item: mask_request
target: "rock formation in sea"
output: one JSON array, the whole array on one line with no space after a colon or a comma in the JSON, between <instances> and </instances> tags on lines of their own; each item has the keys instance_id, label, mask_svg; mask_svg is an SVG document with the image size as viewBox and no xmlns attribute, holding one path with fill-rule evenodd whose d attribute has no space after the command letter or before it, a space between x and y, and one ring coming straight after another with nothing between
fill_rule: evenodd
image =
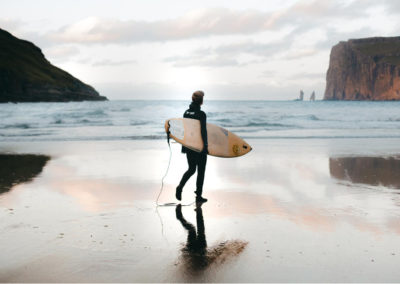
<instances>
[{"instance_id":1,"label":"rock formation in sea","mask_svg":"<svg viewBox=\"0 0 400 284\"><path fill-rule=\"evenodd\" d=\"M313 91L310 96L310 101L315 101L315 91Z\"/></svg>"},{"instance_id":2,"label":"rock formation in sea","mask_svg":"<svg viewBox=\"0 0 400 284\"><path fill-rule=\"evenodd\" d=\"M303 101L304 95L304 94L303 90L300 90L299 98L295 99L295 101Z\"/></svg>"},{"instance_id":3,"label":"rock formation in sea","mask_svg":"<svg viewBox=\"0 0 400 284\"><path fill-rule=\"evenodd\" d=\"M326 78L326 87L324 100L400 100L400 37L374 37L376 38L353 39L346 42L341 42L334 46L331 51L329 67Z\"/></svg>"},{"instance_id":4,"label":"rock formation in sea","mask_svg":"<svg viewBox=\"0 0 400 284\"><path fill-rule=\"evenodd\" d=\"M98 92L92 87L82 82L63 70L52 65L45 57L40 49L32 43L15 37L5 30L0 29L0 102L60 102L73 101L96 100L107 100L105 96L100 96Z\"/></svg>"}]
</instances>

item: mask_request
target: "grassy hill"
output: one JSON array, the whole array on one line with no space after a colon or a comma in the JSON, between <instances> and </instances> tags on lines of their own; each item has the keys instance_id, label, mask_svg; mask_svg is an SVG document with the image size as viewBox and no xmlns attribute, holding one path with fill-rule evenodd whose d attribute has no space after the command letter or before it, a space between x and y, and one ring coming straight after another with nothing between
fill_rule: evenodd
<instances>
[{"instance_id":1,"label":"grassy hill","mask_svg":"<svg viewBox=\"0 0 400 284\"><path fill-rule=\"evenodd\" d=\"M373 58L375 62L380 63L386 63L395 66L400 66L400 37L382 37L380 38L372 38L353 40L350 41L356 49L365 55Z\"/></svg>"},{"instance_id":2,"label":"grassy hill","mask_svg":"<svg viewBox=\"0 0 400 284\"><path fill-rule=\"evenodd\" d=\"M99 95L97 91L89 85L85 84L68 73L50 63L45 57L39 48L32 43L24 40L20 40L4 30L0 29L0 102L27 102L50 101L71 101L94 100L107 100L107 98Z\"/></svg>"}]
</instances>

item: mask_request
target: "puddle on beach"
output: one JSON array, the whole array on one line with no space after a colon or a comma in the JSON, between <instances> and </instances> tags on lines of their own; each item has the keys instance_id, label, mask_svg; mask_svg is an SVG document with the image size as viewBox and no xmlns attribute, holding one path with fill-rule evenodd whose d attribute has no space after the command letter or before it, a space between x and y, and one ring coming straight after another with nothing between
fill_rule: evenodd
<instances>
[{"instance_id":1,"label":"puddle on beach","mask_svg":"<svg viewBox=\"0 0 400 284\"><path fill-rule=\"evenodd\" d=\"M396 156L397 157L352 157L330 158L329 163L330 174L335 178L355 183L366 184L374 186L382 186L390 188L400 189L400 157Z\"/></svg>"}]
</instances>

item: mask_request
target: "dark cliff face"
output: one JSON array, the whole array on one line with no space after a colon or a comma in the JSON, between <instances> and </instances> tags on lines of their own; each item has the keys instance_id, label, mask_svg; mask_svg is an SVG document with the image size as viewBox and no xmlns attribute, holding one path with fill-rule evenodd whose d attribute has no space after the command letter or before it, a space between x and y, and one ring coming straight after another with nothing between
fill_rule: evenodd
<instances>
[{"instance_id":1,"label":"dark cliff face","mask_svg":"<svg viewBox=\"0 0 400 284\"><path fill-rule=\"evenodd\" d=\"M105 96L100 96L94 88L85 84L68 73L54 66L47 61L40 49L32 43L24 40L20 40L4 30L0 29L0 102L55 102L72 101L95 100L107 100Z\"/></svg>"},{"instance_id":2,"label":"dark cliff face","mask_svg":"<svg viewBox=\"0 0 400 284\"><path fill-rule=\"evenodd\" d=\"M329 68L326 76L327 83L324 98L326 100L400 100L400 37L383 38L374 38L356 39L345 42L341 42L333 47L331 51Z\"/></svg>"}]
</instances>

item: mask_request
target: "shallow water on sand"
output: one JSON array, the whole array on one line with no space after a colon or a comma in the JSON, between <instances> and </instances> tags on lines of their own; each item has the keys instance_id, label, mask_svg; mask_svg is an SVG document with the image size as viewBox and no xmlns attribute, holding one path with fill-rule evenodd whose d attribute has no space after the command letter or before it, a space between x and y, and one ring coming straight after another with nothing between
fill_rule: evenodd
<instances>
[{"instance_id":1,"label":"shallow water on sand","mask_svg":"<svg viewBox=\"0 0 400 284\"><path fill-rule=\"evenodd\" d=\"M206 174L204 195L210 200L200 207L193 205L195 180L191 178L184 191L182 206L156 207L155 203L169 159L168 147L164 141L150 140L141 141L31 142L0 143L0 153L11 153L13 158L25 165L27 158L41 161L28 166L16 177L12 166L2 169L2 185L9 188L0 195L0 282L204 282L297 282L353 282L391 282L400 280L397 262L400 255L400 229L399 160L398 139L315 139L249 140L253 151L241 158L225 159L209 157ZM174 202L174 188L186 167L185 156L180 154L179 144L173 144L171 164L159 203ZM37 156L16 155L29 153Z\"/></svg>"}]
</instances>

